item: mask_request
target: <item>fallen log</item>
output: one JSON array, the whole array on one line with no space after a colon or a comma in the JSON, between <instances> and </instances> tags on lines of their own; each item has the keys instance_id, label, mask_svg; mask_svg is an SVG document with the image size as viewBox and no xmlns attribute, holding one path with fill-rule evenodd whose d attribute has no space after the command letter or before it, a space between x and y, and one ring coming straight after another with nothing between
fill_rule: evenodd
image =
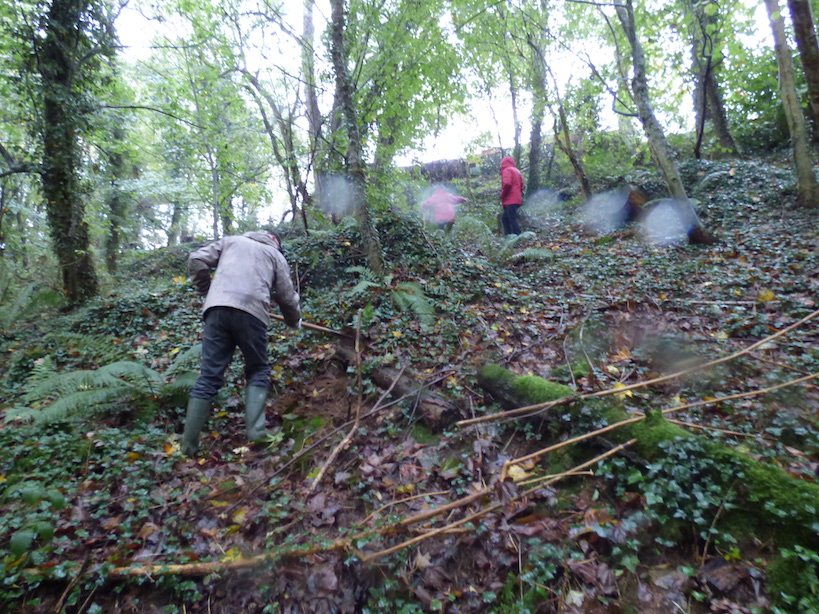
<instances>
[{"instance_id":1,"label":"fallen log","mask_svg":"<svg viewBox=\"0 0 819 614\"><path fill-rule=\"evenodd\" d=\"M819 547L819 485L797 478L773 464L752 457L737 449L689 431L666 420L660 411L649 412L643 420L632 420L636 416L625 411L616 399L579 399L571 388L534 376L519 376L498 365L487 365L479 371L478 384L503 405L509 408L547 403L561 399L574 398L572 403L562 403L539 415L540 419L549 420L549 411L580 416L580 412L592 413L596 419L611 424L623 422L620 427L607 433L607 440L617 444L635 438L634 450L647 460L655 460L669 453L663 444L683 439L697 442L709 460L721 463L726 469L718 476L712 476L727 491L734 488L740 500L733 508L722 512L721 524L738 537L754 536L774 539L781 546L801 545Z\"/></svg>"}]
</instances>

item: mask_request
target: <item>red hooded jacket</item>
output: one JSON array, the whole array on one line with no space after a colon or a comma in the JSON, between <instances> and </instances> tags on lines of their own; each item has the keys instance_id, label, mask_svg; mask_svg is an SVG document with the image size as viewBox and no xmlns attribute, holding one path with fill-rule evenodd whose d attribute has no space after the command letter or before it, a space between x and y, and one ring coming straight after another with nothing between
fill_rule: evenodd
<instances>
[{"instance_id":1,"label":"red hooded jacket","mask_svg":"<svg viewBox=\"0 0 819 614\"><path fill-rule=\"evenodd\" d=\"M506 156L501 161L500 169L501 181L501 203L504 207L513 204L522 204L522 198L525 187L523 177L519 170L515 167L515 163L512 157Z\"/></svg>"}]
</instances>

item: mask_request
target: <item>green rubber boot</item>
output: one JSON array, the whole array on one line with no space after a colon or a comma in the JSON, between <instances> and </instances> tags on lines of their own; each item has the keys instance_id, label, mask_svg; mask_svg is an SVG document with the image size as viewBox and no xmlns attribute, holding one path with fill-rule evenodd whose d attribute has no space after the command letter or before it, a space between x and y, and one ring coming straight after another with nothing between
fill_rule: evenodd
<instances>
[{"instance_id":1,"label":"green rubber boot","mask_svg":"<svg viewBox=\"0 0 819 614\"><path fill-rule=\"evenodd\" d=\"M208 419L211 411L212 402L213 398L203 399L190 397L188 404L185 424L181 452L186 456L193 457L198 450L200 433Z\"/></svg>"},{"instance_id":2,"label":"green rubber boot","mask_svg":"<svg viewBox=\"0 0 819 614\"><path fill-rule=\"evenodd\" d=\"M265 406L268 392L267 388L259 386L249 386L246 391L245 404L246 426L248 440L253 443L263 441L270 435L266 429L265 418Z\"/></svg>"}]
</instances>

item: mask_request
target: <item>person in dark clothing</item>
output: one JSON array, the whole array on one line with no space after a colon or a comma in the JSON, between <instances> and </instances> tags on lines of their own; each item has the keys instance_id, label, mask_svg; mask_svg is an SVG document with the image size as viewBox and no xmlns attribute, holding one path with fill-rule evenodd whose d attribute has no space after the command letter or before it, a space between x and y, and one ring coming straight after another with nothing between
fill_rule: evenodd
<instances>
[{"instance_id":1,"label":"person in dark clothing","mask_svg":"<svg viewBox=\"0 0 819 614\"><path fill-rule=\"evenodd\" d=\"M522 199L524 191L524 181L522 175L515 165L513 157L506 156L501 161L500 167L501 185L500 199L503 208L502 219L503 230L505 235L514 234L518 236L521 232L518 220L518 210L522 204Z\"/></svg>"},{"instance_id":2,"label":"person in dark clothing","mask_svg":"<svg viewBox=\"0 0 819 614\"><path fill-rule=\"evenodd\" d=\"M198 450L200 433L210 414L213 399L224 383L224 374L238 345L244 358L246 383L245 412L247 437L250 442L263 441L268 434L265 427L265 407L271 371L267 355L267 331L271 298L278 306L288 327L301 327L299 297L292 285L289 268L282 253L279 239L273 231L249 231L240 236L228 236L197 249L189 255L189 274L200 295L206 296L203 308L204 326L200 375L190 392L182 444L182 453L192 457Z\"/></svg>"}]
</instances>

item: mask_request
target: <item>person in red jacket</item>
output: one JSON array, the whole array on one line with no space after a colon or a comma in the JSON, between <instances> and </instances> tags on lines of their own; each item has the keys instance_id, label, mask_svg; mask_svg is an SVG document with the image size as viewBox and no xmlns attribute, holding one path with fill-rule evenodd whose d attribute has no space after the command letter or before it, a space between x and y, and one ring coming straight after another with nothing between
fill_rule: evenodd
<instances>
[{"instance_id":1,"label":"person in red jacket","mask_svg":"<svg viewBox=\"0 0 819 614\"><path fill-rule=\"evenodd\" d=\"M447 229L454 225L455 215L455 205L466 201L466 198L452 194L446 190L443 186L439 186L429 198L422 203L422 209L432 212L432 218L440 230Z\"/></svg>"},{"instance_id":2,"label":"person in red jacket","mask_svg":"<svg viewBox=\"0 0 819 614\"><path fill-rule=\"evenodd\" d=\"M522 204L522 200L524 189L524 181L522 175L515 165L513 157L506 156L501 161L500 167L501 183L501 191L500 198L503 209L502 218L503 231L505 235L514 234L518 236L521 232L518 220L518 210Z\"/></svg>"}]
</instances>

